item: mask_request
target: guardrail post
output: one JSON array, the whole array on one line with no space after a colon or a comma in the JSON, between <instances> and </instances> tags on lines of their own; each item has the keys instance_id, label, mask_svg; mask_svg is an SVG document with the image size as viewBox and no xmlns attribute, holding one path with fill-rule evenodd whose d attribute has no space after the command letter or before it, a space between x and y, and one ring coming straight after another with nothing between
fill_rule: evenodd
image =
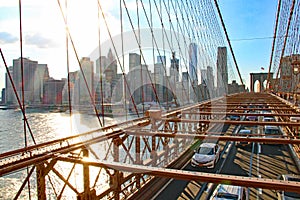
<instances>
[{"instance_id":1,"label":"guardrail post","mask_svg":"<svg viewBox=\"0 0 300 200\"><path fill-rule=\"evenodd\" d=\"M149 117L150 117L151 123L151 130L156 131L158 129L158 125L155 123L159 120L161 120L162 111L160 110L149 110L147 111L146 111L145 115Z\"/></svg>"},{"instance_id":2,"label":"guardrail post","mask_svg":"<svg viewBox=\"0 0 300 200\"><path fill-rule=\"evenodd\" d=\"M37 176L36 181L37 179L37 191L38 199L46 199L46 189L45 180L46 172L45 168L44 163L40 163L42 164L37 164L36 167L36 172Z\"/></svg>"},{"instance_id":3,"label":"guardrail post","mask_svg":"<svg viewBox=\"0 0 300 200\"><path fill-rule=\"evenodd\" d=\"M141 152L140 146L141 148L140 140L141 140L140 136L135 136L136 140L135 143L136 141L136 158L135 163L139 165L142 163L140 155L140 150ZM136 176L136 187L139 188L140 188L140 179L141 175L139 174L134 175Z\"/></svg>"},{"instance_id":4,"label":"guardrail post","mask_svg":"<svg viewBox=\"0 0 300 200\"><path fill-rule=\"evenodd\" d=\"M152 141L151 153L152 165L152 166L156 166L157 162L157 158L156 145L156 137L154 136L151 137Z\"/></svg>"},{"instance_id":5,"label":"guardrail post","mask_svg":"<svg viewBox=\"0 0 300 200\"><path fill-rule=\"evenodd\" d=\"M115 170L114 174L110 176L110 186L114 191L114 200L119 200L120 198L121 190L121 186L123 177L123 173L117 170Z\"/></svg>"},{"instance_id":6,"label":"guardrail post","mask_svg":"<svg viewBox=\"0 0 300 200\"><path fill-rule=\"evenodd\" d=\"M90 180L89 165L87 164L83 164L83 175L84 191L84 196L83 194L85 200L91 199L90 196ZM83 149L83 157L89 157L89 151L87 149Z\"/></svg>"}]
</instances>

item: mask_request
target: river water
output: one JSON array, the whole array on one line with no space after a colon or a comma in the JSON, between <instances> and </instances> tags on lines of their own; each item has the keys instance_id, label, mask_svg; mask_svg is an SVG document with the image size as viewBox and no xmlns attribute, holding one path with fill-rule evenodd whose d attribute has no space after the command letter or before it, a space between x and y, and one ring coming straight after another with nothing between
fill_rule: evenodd
<instances>
[{"instance_id":1,"label":"river water","mask_svg":"<svg viewBox=\"0 0 300 200\"><path fill-rule=\"evenodd\" d=\"M68 113L51 112L34 109L26 109L26 116L32 133L37 144L44 142L53 140L100 128L100 123L95 115L81 114L73 114L71 118ZM34 144L28 128L24 132L24 126L23 117L20 110L7 109L9 110L0 110L0 139L0 153L6 152L21 148L25 146L25 134L26 136L27 145L29 146ZM0 199L13 199L21 185L27 174L27 170L21 170L21 171L8 175L0 177ZM31 199L35 199L36 190L34 185L36 185L34 174L30 180L31 189L29 191L27 185L22 192L19 199L29 199L29 192L32 197ZM110 118L106 117L105 120L106 125L117 123L126 119L114 118ZM73 192L69 190L70 196L68 196L68 189L63 199L77 199ZM57 165L57 167L68 171L72 166L64 164L62 165ZM82 182L82 177L72 177L74 182ZM48 199L55 199L54 194L48 194Z\"/></svg>"}]
</instances>

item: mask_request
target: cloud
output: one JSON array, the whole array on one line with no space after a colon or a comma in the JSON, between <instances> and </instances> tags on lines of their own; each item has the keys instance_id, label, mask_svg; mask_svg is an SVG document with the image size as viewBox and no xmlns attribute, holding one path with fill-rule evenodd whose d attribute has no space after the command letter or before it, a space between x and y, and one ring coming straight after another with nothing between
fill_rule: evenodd
<instances>
[{"instance_id":1,"label":"cloud","mask_svg":"<svg viewBox=\"0 0 300 200\"><path fill-rule=\"evenodd\" d=\"M2 44L13 43L17 41L18 41L18 37L16 37L11 34L7 32L0 32L0 43Z\"/></svg>"},{"instance_id":2,"label":"cloud","mask_svg":"<svg viewBox=\"0 0 300 200\"><path fill-rule=\"evenodd\" d=\"M36 33L32 35L26 35L25 37L25 41L27 45L34 45L38 47L39 48L47 48L56 47L56 46L55 42L50 39L45 37L38 33Z\"/></svg>"}]
</instances>

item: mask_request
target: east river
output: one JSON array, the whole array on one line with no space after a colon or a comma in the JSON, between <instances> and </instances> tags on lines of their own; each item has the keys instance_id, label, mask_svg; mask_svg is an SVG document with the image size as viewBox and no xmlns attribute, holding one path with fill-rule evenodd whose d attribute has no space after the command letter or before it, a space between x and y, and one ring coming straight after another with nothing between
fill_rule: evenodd
<instances>
[{"instance_id":1,"label":"east river","mask_svg":"<svg viewBox=\"0 0 300 200\"><path fill-rule=\"evenodd\" d=\"M71 118L69 113L51 112L35 109L26 109L26 116L31 131L37 144L72 135L100 128L100 124L96 116L91 114L73 114ZM0 153L3 153L25 147L25 134L26 136L26 141L28 146L33 145L33 141L28 128L26 125L26 132L24 129L24 123L23 116L20 110L8 109L6 110L0 110L0 138ZM13 199L24 180L27 174L26 169L15 173L0 177L0 199ZM35 174L30 180L31 189L29 191L27 186L23 189L19 199L29 199L29 193L32 198L30 199L36 199L35 178ZM122 119L105 118L105 123L110 125ZM76 196L72 195L67 195L62 199L76 199ZM80 177L72 177L75 183L82 180ZM48 194L48 199L55 199L54 194ZM59 168L69 169L70 166L59 165Z\"/></svg>"}]
</instances>

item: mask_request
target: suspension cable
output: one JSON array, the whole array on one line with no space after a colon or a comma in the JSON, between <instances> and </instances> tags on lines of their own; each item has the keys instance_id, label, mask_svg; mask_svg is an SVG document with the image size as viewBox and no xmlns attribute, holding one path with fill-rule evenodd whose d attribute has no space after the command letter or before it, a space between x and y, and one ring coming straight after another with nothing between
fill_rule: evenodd
<instances>
[{"instance_id":1,"label":"suspension cable","mask_svg":"<svg viewBox=\"0 0 300 200\"><path fill-rule=\"evenodd\" d=\"M280 59L280 63L283 58L286 46L289 33L291 23L293 14L294 13L295 1L296 0L293 0L292 3L290 10L290 14L289 16L288 23L285 34L284 42L283 47L281 53ZM278 81L279 74L281 70L281 64L280 64L277 71L276 76L275 82L274 85L276 85Z\"/></svg>"},{"instance_id":2,"label":"suspension cable","mask_svg":"<svg viewBox=\"0 0 300 200\"><path fill-rule=\"evenodd\" d=\"M67 29L65 31L66 47L66 53L67 59L66 57L67 65L67 70L68 76L67 74L68 94L68 101L70 117L70 122L71 132L73 131L72 128L72 117L71 119L72 113L72 106L71 95L70 74L69 57L69 40L68 36ZM65 0L66 18L66 24L68 24L68 23L67 19L68 20L67 16L68 6L67 2L69 1Z\"/></svg>"},{"instance_id":3,"label":"suspension cable","mask_svg":"<svg viewBox=\"0 0 300 200\"><path fill-rule=\"evenodd\" d=\"M64 21L69 38L74 51L76 58L77 61L84 80L85 85L91 101L95 112L99 123L101 128L103 125L100 119L97 109L95 105L95 101L92 95L90 88L89 88L85 74L82 68L82 65L79 59L78 53L77 53L74 42L71 36L71 34L68 28L68 24L66 22L66 18L63 12L62 7L59 0L57 0L58 4L60 8L61 13L64 20Z\"/></svg>"},{"instance_id":4,"label":"suspension cable","mask_svg":"<svg viewBox=\"0 0 300 200\"><path fill-rule=\"evenodd\" d=\"M130 88L125 76L125 69L120 60L118 55L117 54L117 50L115 45L114 42L112 42L113 48L117 58L118 64L119 64L122 71L122 74L124 78L124 81L128 89L130 96L130 98L132 102L136 113L139 118L139 113L136 106L135 101L130 90ZM98 1L98 6L100 9L102 16L104 20L105 24L107 30L111 41L113 41L112 39L112 35L108 26L108 24L104 13L101 5L99 0Z\"/></svg>"},{"instance_id":5,"label":"suspension cable","mask_svg":"<svg viewBox=\"0 0 300 200\"><path fill-rule=\"evenodd\" d=\"M276 17L275 25L274 30L274 35L272 45L272 47L269 66L268 72L267 85L268 88L270 81L271 77L270 72L271 74L271 70L273 59L274 51L277 34L278 24L279 19L278 21L280 14L281 4L281 0L278 0L277 12Z\"/></svg>"},{"instance_id":6,"label":"suspension cable","mask_svg":"<svg viewBox=\"0 0 300 200\"><path fill-rule=\"evenodd\" d=\"M101 40L101 36L100 19L100 11L98 5L97 7L98 25L98 43L99 63L99 67L100 85L101 103L101 112L103 125L105 126L104 113L104 101L103 84L103 76L104 70L103 72L104 67L101 65L104 65L104 62L102 60Z\"/></svg>"},{"instance_id":7,"label":"suspension cable","mask_svg":"<svg viewBox=\"0 0 300 200\"><path fill-rule=\"evenodd\" d=\"M235 62L236 69L237 71L242 85L244 85L243 80L242 80L238 65L234 54L230 40L226 29L225 24L223 20L221 12L219 8L217 0L214 0L220 20L225 34L229 47L233 58L234 64Z\"/></svg>"}]
</instances>

